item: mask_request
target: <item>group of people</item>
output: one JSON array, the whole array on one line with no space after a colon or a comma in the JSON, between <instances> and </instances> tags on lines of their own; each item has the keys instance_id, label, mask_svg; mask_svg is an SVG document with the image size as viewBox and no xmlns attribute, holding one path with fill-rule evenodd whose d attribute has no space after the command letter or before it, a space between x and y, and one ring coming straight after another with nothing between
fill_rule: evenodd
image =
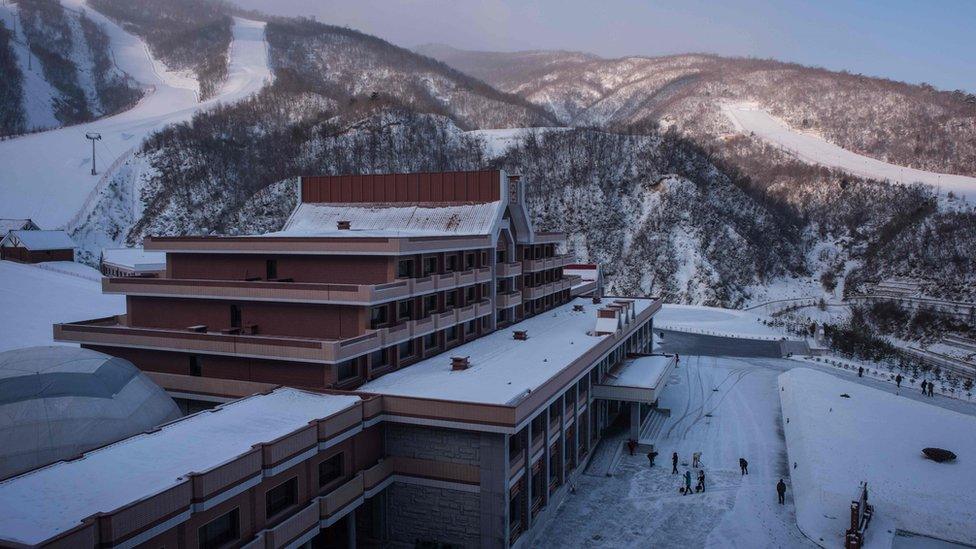
<instances>
[{"instance_id":1,"label":"group of people","mask_svg":"<svg viewBox=\"0 0 976 549\"><path fill-rule=\"evenodd\" d=\"M698 469L696 486L692 490L692 474L691 469L686 470L683 475L684 484L680 489L681 495L688 495L705 491L705 471L701 460L702 452L694 452L692 455L692 468ZM776 485L776 489L778 497L778 503L782 505L785 504L785 499L786 485L782 477ZM677 452L673 452L671 460L672 462L672 474L680 474L678 467L679 459ZM744 458L739 458L740 476L748 475L748 461ZM649 461L650 467L654 467L654 461L658 453L652 449L647 455Z\"/></svg>"},{"instance_id":2,"label":"group of people","mask_svg":"<svg viewBox=\"0 0 976 549\"><path fill-rule=\"evenodd\" d=\"M921 384L921 391L924 396L934 397L934 383L930 381L923 380Z\"/></svg>"}]
</instances>

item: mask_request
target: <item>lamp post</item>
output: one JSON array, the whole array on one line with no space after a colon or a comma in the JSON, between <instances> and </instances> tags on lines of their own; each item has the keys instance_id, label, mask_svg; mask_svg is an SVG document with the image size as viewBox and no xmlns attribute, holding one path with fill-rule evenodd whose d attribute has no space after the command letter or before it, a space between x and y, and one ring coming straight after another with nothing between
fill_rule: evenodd
<instances>
[{"instance_id":1,"label":"lamp post","mask_svg":"<svg viewBox=\"0 0 976 549\"><path fill-rule=\"evenodd\" d=\"M98 133L92 132L86 132L86 138L92 141L92 164L91 175L96 175L95 154L95 141L99 140L103 137Z\"/></svg>"}]
</instances>

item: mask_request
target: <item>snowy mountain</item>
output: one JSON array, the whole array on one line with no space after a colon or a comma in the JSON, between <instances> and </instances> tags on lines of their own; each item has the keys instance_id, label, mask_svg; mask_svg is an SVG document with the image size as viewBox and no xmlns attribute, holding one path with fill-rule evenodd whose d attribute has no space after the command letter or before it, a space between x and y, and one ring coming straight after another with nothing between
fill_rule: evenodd
<instances>
[{"instance_id":1,"label":"snowy mountain","mask_svg":"<svg viewBox=\"0 0 976 549\"><path fill-rule=\"evenodd\" d=\"M0 136L17 134L84 122L125 110L137 102L143 94L140 84L115 63L105 28L74 2L63 5L56 0L21 0L0 5L0 71L4 76L0 89Z\"/></svg>"}]
</instances>

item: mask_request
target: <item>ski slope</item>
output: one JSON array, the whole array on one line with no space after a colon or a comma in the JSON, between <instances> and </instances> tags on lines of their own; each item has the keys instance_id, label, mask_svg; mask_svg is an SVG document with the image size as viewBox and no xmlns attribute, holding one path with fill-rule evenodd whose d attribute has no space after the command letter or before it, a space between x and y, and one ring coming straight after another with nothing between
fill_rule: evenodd
<instances>
[{"instance_id":1,"label":"ski slope","mask_svg":"<svg viewBox=\"0 0 976 549\"><path fill-rule=\"evenodd\" d=\"M805 162L822 165L842 170L858 176L904 184L921 183L936 187L942 193L951 191L972 201L976 200L976 177L930 172L888 163L852 152L813 135L795 130L765 111L749 105L724 104L721 108L739 132L746 133L751 132L762 139L785 150Z\"/></svg>"},{"instance_id":2,"label":"ski slope","mask_svg":"<svg viewBox=\"0 0 976 549\"><path fill-rule=\"evenodd\" d=\"M125 313L125 296L101 294L100 273L94 269L76 263L70 264L60 263L29 265L6 261L0 261L0 351L38 345L51 345L53 341L53 323L84 320Z\"/></svg>"},{"instance_id":3,"label":"ski slope","mask_svg":"<svg viewBox=\"0 0 976 549\"><path fill-rule=\"evenodd\" d=\"M108 180L111 171L138 149L143 139L152 132L170 124L189 120L195 112L222 103L234 102L257 91L271 80L263 23L235 17L229 55L228 77L219 94L203 103L197 100L198 85L195 80L167 70L162 63L152 58L143 42L94 10L86 9L88 16L103 25L111 41L113 53L118 66L150 90L134 108L114 116L83 124L20 137L0 143L0 218L31 218L43 228L60 228L73 224L78 213L90 206L89 197L97 194L96 187ZM86 132L99 132L103 138L96 142L97 177L91 175L91 142L85 138ZM83 0L62 0L66 8L83 9Z\"/></svg>"}]
</instances>

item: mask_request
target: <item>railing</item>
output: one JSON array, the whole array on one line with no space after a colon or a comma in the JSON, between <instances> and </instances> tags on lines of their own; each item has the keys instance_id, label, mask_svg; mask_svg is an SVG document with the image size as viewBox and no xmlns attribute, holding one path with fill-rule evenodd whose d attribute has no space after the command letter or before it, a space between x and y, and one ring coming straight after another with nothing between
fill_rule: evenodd
<instances>
[{"instance_id":1,"label":"railing","mask_svg":"<svg viewBox=\"0 0 976 549\"><path fill-rule=\"evenodd\" d=\"M319 518L323 519L327 519L341 511L348 505L364 494L365 487L364 480L364 472L359 472L351 479L323 497L319 501Z\"/></svg>"},{"instance_id":2,"label":"railing","mask_svg":"<svg viewBox=\"0 0 976 549\"><path fill-rule=\"evenodd\" d=\"M505 293L496 295L496 303L498 308L507 308L519 305L522 303L522 293L518 291Z\"/></svg>"},{"instance_id":3,"label":"railing","mask_svg":"<svg viewBox=\"0 0 976 549\"><path fill-rule=\"evenodd\" d=\"M265 531L265 547L269 549L277 549L287 545L313 530L318 531L319 525L319 506L318 502L313 502L276 526Z\"/></svg>"},{"instance_id":4,"label":"railing","mask_svg":"<svg viewBox=\"0 0 976 549\"><path fill-rule=\"evenodd\" d=\"M564 267L574 262L574 257L569 254L561 254L550 258L530 259L522 261L524 272L533 272Z\"/></svg>"},{"instance_id":5,"label":"railing","mask_svg":"<svg viewBox=\"0 0 976 549\"><path fill-rule=\"evenodd\" d=\"M508 277L521 275L523 271L522 263L518 262L512 263L500 263L496 265L496 274L500 277Z\"/></svg>"},{"instance_id":6,"label":"railing","mask_svg":"<svg viewBox=\"0 0 976 549\"><path fill-rule=\"evenodd\" d=\"M398 279L392 282L379 284L339 284L296 282L192 279L115 277L102 279L103 292L113 294L214 298L225 298L326 303L350 303L365 304L380 303L443 290L449 290L491 280L491 268L483 268L411 279Z\"/></svg>"}]
</instances>

